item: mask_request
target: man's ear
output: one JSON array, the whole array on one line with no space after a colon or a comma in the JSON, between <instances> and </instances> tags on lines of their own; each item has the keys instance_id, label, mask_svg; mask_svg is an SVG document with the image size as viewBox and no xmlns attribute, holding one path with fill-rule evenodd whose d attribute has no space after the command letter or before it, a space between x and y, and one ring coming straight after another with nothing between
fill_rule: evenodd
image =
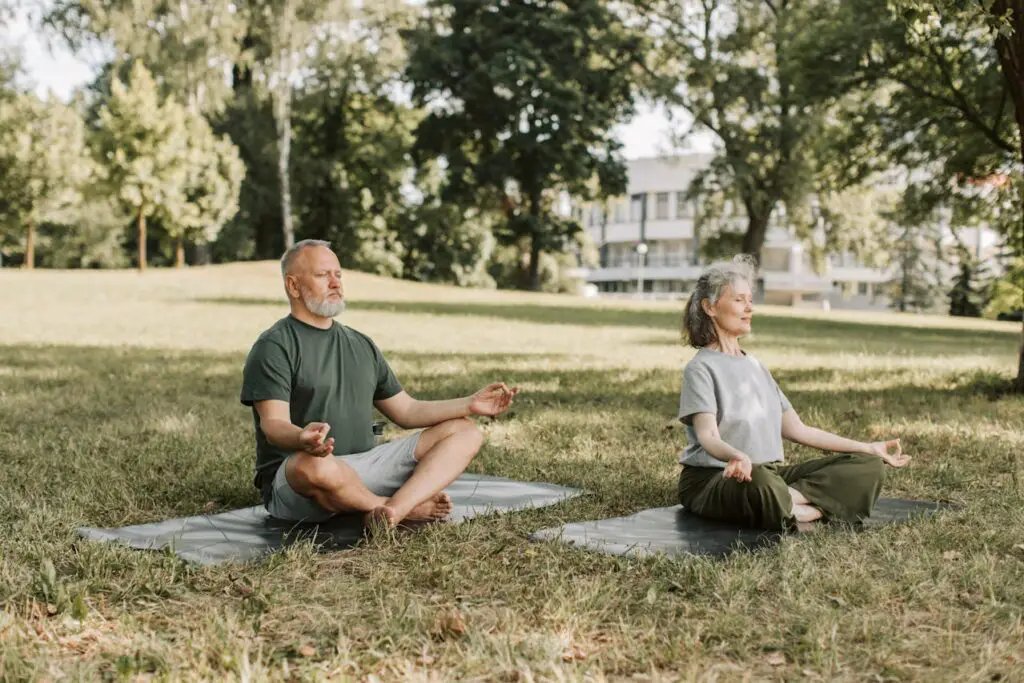
<instances>
[{"instance_id":1,"label":"man's ear","mask_svg":"<svg viewBox=\"0 0 1024 683\"><path fill-rule=\"evenodd\" d=\"M284 280L286 292L290 298L295 298L299 296L298 285L294 276L290 274L285 276Z\"/></svg>"}]
</instances>

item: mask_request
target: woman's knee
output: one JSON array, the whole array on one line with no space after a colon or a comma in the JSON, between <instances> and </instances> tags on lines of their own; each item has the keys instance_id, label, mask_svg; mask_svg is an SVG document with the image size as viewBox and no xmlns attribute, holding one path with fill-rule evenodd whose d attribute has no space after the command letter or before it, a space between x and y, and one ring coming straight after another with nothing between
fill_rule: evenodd
<instances>
[{"instance_id":1,"label":"woman's knee","mask_svg":"<svg viewBox=\"0 0 1024 683\"><path fill-rule=\"evenodd\" d=\"M879 484L884 483L886 476L886 463L879 457L874 455L860 454L852 454L850 455L859 470L866 479L873 479Z\"/></svg>"},{"instance_id":2,"label":"woman's knee","mask_svg":"<svg viewBox=\"0 0 1024 683\"><path fill-rule=\"evenodd\" d=\"M792 516L793 503L789 488L785 481L772 469L762 466L755 466L751 473L751 481L746 484L748 501L757 518L756 525L766 529L784 528L786 520Z\"/></svg>"}]
</instances>

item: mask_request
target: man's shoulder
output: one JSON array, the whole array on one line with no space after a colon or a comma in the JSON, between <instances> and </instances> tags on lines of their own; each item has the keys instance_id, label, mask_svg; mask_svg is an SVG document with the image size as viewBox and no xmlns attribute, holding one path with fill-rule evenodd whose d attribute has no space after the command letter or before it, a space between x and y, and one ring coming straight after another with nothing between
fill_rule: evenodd
<instances>
[{"instance_id":1,"label":"man's shoulder","mask_svg":"<svg viewBox=\"0 0 1024 683\"><path fill-rule=\"evenodd\" d=\"M375 343L370 336L356 329L336 322L335 327L344 338L357 350L367 350L371 352L375 352L377 348Z\"/></svg>"},{"instance_id":2,"label":"man's shoulder","mask_svg":"<svg viewBox=\"0 0 1024 683\"><path fill-rule=\"evenodd\" d=\"M266 349L269 347L280 347L286 349L293 345L293 341L295 337L295 333L290 322L290 316L285 316L263 331L254 342L250 353Z\"/></svg>"}]
</instances>

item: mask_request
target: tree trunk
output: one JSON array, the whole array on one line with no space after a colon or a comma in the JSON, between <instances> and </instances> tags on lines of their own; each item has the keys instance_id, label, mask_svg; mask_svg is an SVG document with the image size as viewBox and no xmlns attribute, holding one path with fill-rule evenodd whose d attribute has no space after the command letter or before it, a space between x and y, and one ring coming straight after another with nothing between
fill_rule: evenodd
<instances>
[{"instance_id":1,"label":"tree trunk","mask_svg":"<svg viewBox=\"0 0 1024 683\"><path fill-rule=\"evenodd\" d=\"M542 228L541 223L541 200L539 192L533 192L530 196L531 233L530 254L528 277L528 287L530 291L539 291L541 287L540 271L539 270L541 251L540 245Z\"/></svg>"},{"instance_id":2,"label":"tree trunk","mask_svg":"<svg viewBox=\"0 0 1024 683\"><path fill-rule=\"evenodd\" d=\"M770 211L762 214L755 211L751 211L748 218L748 227L742 242L742 253L752 255L760 264L761 251L765 241L770 217Z\"/></svg>"},{"instance_id":3,"label":"tree trunk","mask_svg":"<svg viewBox=\"0 0 1024 683\"><path fill-rule=\"evenodd\" d=\"M185 260L184 235L178 235L176 239L175 260L175 264L176 268L183 268L185 265Z\"/></svg>"},{"instance_id":4,"label":"tree trunk","mask_svg":"<svg viewBox=\"0 0 1024 683\"><path fill-rule=\"evenodd\" d=\"M30 216L27 220L27 230L25 256L23 266L26 269L33 269L35 258L35 240L36 236L34 218Z\"/></svg>"},{"instance_id":5,"label":"tree trunk","mask_svg":"<svg viewBox=\"0 0 1024 683\"><path fill-rule=\"evenodd\" d=\"M294 232L292 218L289 167L290 147L292 131L290 118L292 93L290 79L293 69L294 14L295 10L294 3L286 0L283 5L278 23L275 49L276 55L276 82L274 86L274 111L278 136L278 167L281 195L282 227L285 250L294 245Z\"/></svg>"},{"instance_id":6,"label":"tree trunk","mask_svg":"<svg viewBox=\"0 0 1024 683\"><path fill-rule=\"evenodd\" d=\"M1012 384L1014 391L1018 393L1024 393L1024 322L1022 322L1021 341L1019 353L1018 368L1017 375Z\"/></svg>"},{"instance_id":7,"label":"tree trunk","mask_svg":"<svg viewBox=\"0 0 1024 683\"><path fill-rule=\"evenodd\" d=\"M140 205L137 217L138 239L138 268L141 273L146 270L146 226L144 210L144 205Z\"/></svg>"},{"instance_id":8,"label":"tree trunk","mask_svg":"<svg viewBox=\"0 0 1024 683\"><path fill-rule=\"evenodd\" d=\"M278 169L280 181L281 193L282 228L285 249L290 248L295 243L292 216L289 171L289 165L291 134L290 115L290 105L284 108L288 111L278 123L279 137L279 146ZM290 92L286 97L290 100Z\"/></svg>"},{"instance_id":9,"label":"tree trunk","mask_svg":"<svg viewBox=\"0 0 1024 683\"><path fill-rule=\"evenodd\" d=\"M1012 27L1011 33L999 32L996 36L996 46L1004 76L1014 102L1021 154L1019 160L1024 164L1024 0L996 0L989 11L998 18L1008 16ZM1016 391L1024 393L1024 323L1022 323L1022 343L1020 348L1017 374L1012 386ZM1011 245L1018 256L1024 255L1024 244ZM1024 223L1024 211L1020 217ZM1024 227L1022 227L1022 239L1024 239Z\"/></svg>"}]
</instances>

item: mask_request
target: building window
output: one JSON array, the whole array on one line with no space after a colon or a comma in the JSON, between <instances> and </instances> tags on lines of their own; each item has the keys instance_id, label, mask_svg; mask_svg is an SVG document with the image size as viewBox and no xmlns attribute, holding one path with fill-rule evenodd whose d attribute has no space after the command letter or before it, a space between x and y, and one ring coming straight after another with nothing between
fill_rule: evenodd
<instances>
[{"instance_id":1,"label":"building window","mask_svg":"<svg viewBox=\"0 0 1024 683\"><path fill-rule=\"evenodd\" d=\"M766 271L780 271L784 272L789 270L790 253L789 249L770 248L764 248L762 252L761 268Z\"/></svg>"},{"instance_id":2,"label":"building window","mask_svg":"<svg viewBox=\"0 0 1024 683\"><path fill-rule=\"evenodd\" d=\"M618 200L614 202L614 222L618 224L624 223L626 222L625 203L623 200Z\"/></svg>"},{"instance_id":3,"label":"building window","mask_svg":"<svg viewBox=\"0 0 1024 683\"><path fill-rule=\"evenodd\" d=\"M668 220L669 216L669 192L660 192L656 194L655 211L655 220Z\"/></svg>"},{"instance_id":4,"label":"building window","mask_svg":"<svg viewBox=\"0 0 1024 683\"><path fill-rule=\"evenodd\" d=\"M857 287L857 294L860 296L867 296L869 293L869 283L865 282L858 282Z\"/></svg>"},{"instance_id":5,"label":"building window","mask_svg":"<svg viewBox=\"0 0 1024 683\"><path fill-rule=\"evenodd\" d=\"M686 199L686 192L682 191L678 191L676 194L676 218L690 218L692 214L690 202Z\"/></svg>"},{"instance_id":6,"label":"building window","mask_svg":"<svg viewBox=\"0 0 1024 683\"><path fill-rule=\"evenodd\" d=\"M646 196L642 194L638 194L631 197L629 208L629 221L632 223L640 223L643 210L643 203Z\"/></svg>"}]
</instances>

